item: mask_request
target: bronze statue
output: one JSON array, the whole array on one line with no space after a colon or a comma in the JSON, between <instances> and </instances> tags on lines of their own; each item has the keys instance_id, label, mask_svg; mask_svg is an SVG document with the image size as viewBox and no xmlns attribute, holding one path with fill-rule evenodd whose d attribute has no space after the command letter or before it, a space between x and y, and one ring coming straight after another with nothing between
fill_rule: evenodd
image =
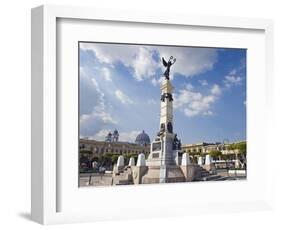
<instances>
[{"instance_id":1,"label":"bronze statue","mask_svg":"<svg viewBox=\"0 0 281 230\"><path fill-rule=\"evenodd\" d=\"M169 133L173 133L173 126L171 122L168 122L167 125L167 129Z\"/></svg>"},{"instance_id":2,"label":"bronze statue","mask_svg":"<svg viewBox=\"0 0 281 230\"><path fill-rule=\"evenodd\" d=\"M181 140L177 138L177 134L176 133L174 138L173 145L173 150L181 150Z\"/></svg>"},{"instance_id":3,"label":"bronze statue","mask_svg":"<svg viewBox=\"0 0 281 230\"><path fill-rule=\"evenodd\" d=\"M176 61L176 58L172 58L174 57L172 55L167 63L163 57L162 56L162 61L163 65L167 68L166 69L164 73L165 79L169 80L170 68Z\"/></svg>"},{"instance_id":4,"label":"bronze statue","mask_svg":"<svg viewBox=\"0 0 281 230\"><path fill-rule=\"evenodd\" d=\"M165 93L161 95L161 101L164 102L165 100L166 97L169 101L173 101L173 99L172 94L168 93Z\"/></svg>"}]
</instances>

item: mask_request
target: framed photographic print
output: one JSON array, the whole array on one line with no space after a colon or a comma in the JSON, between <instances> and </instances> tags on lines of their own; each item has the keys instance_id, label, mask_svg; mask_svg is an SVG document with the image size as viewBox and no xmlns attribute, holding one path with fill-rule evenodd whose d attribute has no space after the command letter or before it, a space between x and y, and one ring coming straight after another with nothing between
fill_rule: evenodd
<instances>
[{"instance_id":1,"label":"framed photographic print","mask_svg":"<svg viewBox=\"0 0 281 230\"><path fill-rule=\"evenodd\" d=\"M246 179L246 49L232 48L216 48L110 43L100 43L79 41L79 48L79 128L79 186L107 186L202 181L217 181ZM154 132L155 137L151 137Z\"/></svg>"},{"instance_id":2,"label":"framed photographic print","mask_svg":"<svg viewBox=\"0 0 281 230\"><path fill-rule=\"evenodd\" d=\"M253 210L271 208L272 179L269 162L272 153L268 150L270 143L270 112L273 108L271 85L273 81L272 68L272 24L271 20L218 17L201 17L182 15L163 15L156 13L109 11L73 7L51 6L42 6L32 10L32 219L43 224L168 216L209 212Z\"/></svg>"}]
</instances>

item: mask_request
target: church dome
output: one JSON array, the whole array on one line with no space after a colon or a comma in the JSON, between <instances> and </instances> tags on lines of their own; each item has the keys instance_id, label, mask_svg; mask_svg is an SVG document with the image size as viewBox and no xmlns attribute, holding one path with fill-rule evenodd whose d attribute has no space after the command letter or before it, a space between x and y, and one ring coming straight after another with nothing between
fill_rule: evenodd
<instances>
[{"instance_id":1,"label":"church dome","mask_svg":"<svg viewBox=\"0 0 281 230\"><path fill-rule=\"evenodd\" d=\"M148 135L143 131L141 131L143 132L138 135L137 136L135 142L135 143L140 145L145 146L150 144L150 139Z\"/></svg>"}]
</instances>

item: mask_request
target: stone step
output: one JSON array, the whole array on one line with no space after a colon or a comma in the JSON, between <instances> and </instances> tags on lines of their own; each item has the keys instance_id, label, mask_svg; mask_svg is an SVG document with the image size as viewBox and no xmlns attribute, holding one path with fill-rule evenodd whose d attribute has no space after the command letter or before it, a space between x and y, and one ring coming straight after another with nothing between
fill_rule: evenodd
<instances>
[{"instance_id":1,"label":"stone step","mask_svg":"<svg viewBox=\"0 0 281 230\"><path fill-rule=\"evenodd\" d=\"M116 185L128 185L133 184L131 181L127 180L117 180Z\"/></svg>"},{"instance_id":2,"label":"stone step","mask_svg":"<svg viewBox=\"0 0 281 230\"><path fill-rule=\"evenodd\" d=\"M210 175L210 173L208 172L201 172L200 175L201 177L205 177Z\"/></svg>"},{"instance_id":3,"label":"stone step","mask_svg":"<svg viewBox=\"0 0 281 230\"><path fill-rule=\"evenodd\" d=\"M203 177L203 181L212 181L217 180L222 177L219 175L210 175L206 177Z\"/></svg>"},{"instance_id":4,"label":"stone step","mask_svg":"<svg viewBox=\"0 0 281 230\"><path fill-rule=\"evenodd\" d=\"M222 176L216 180L218 181L222 181L231 180L235 180L235 178L226 176Z\"/></svg>"}]
</instances>

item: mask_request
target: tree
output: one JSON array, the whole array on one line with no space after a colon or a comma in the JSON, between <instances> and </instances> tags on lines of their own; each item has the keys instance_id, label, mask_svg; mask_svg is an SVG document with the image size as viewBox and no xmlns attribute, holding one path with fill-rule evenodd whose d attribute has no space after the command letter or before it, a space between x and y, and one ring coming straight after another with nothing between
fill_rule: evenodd
<instances>
[{"instance_id":1,"label":"tree","mask_svg":"<svg viewBox=\"0 0 281 230\"><path fill-rule=\"evenodd\" d=\"M80 156L87 156L88 158L88 156L93 154L92 151L84 149L81 149L80 152Z\"/></svg>"},{"instance_id":2,"label":"tree","mask_svg":"<svg viewBox=\"0 0 281 230\"><path fill-rule=\"evenodd\" d=\"M204 157L209 154L205 152L198 152L197 154L203 157Z\"/></svg>"},{"instance_id":3,"label":"tree","mask_svg":"<svg viewBox=\"0 0 281 230\"><path fill-rule=\"evenodd\" d=\"M229 146L229 149L232 150L238 150L240 154L246 154L247 145L246 142L241 142L237 143L234 143Z\"/></svg>"},{"instance_id":4,"label":"tree","mask_svg":"<svg viewBox=\"0 0 281 230\"><path fill-rule=\"evenodd\" d=\"M217 150L212 150L209 154L212 158L217 159L221 157L222 156L222 152Z\"/></svg>"},{"instance_id":5,"label":"tree","mask_svg":"<svg viewBox=\"0 0 281 230\"><path fill-rule=\"evenodd\" d=\"M114 154L111 156L111 160L112 164L113 164L117 163L118 157L120 155L116 154Z\"/></svg>"},{"instance_id":6,"label":"tree","mask_svg":"<svg viewBox=\"0 0 281 230\"><path fill-rule=\"evenodd\" d=\"M247 147L246 142L240 142L242 143L237 143L237 146L236 146L239 151L240 154L246 154Z\"/></svg>"}]
</instances>

